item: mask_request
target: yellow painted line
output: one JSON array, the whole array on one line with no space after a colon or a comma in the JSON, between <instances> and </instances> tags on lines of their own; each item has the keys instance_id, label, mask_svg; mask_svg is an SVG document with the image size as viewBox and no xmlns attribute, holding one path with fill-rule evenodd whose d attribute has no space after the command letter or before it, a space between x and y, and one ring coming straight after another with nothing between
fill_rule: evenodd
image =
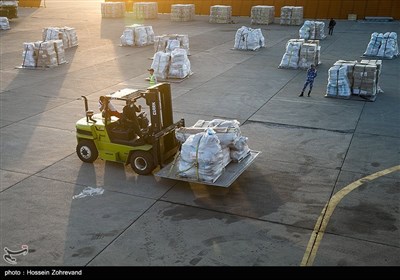
<instances>
[{"instance_id":1,"label":"yellow painted line","mask_svg":"<svg viewBox=\"0 0 400 280\"><path fill-rule=\"evenodd\" d=\"M312 266L321 241L330 218L334 210L338 204L343 198L345 196L355 189L367 182L371 181L385 175L389 174L393 172L400 171L400 165L398 165L375 173L367 176L356 181L348 185L335 194L325 206L322 211L319 217L312 233L300 266Z\"/></svg>"}]
</instances>

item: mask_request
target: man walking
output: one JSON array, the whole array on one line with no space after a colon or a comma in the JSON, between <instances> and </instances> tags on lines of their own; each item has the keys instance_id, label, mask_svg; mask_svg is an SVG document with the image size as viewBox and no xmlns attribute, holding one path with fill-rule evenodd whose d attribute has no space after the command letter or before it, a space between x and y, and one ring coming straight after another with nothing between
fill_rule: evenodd
<instances>
[{"instance_id":1,"label":"man walking","mask_svg":"<svg viewBox=\"0 0 400 280\"><path fill-rule=\"evenodd\" d=\"M328 34L331 35L333 34L333 30L336 24L336 21L332 18L331 17L328 27Z\"/></svg>"},{"instance_id":2,"label":"man walking","mask_svg":"<svg viewBox=\"0 0 400 280\"><path fill-rule=\"evenodd\" d=\"M308 97L310 97L310 94L312 90L313 86L314 79L317 77L317 71L314 64L311 64L309 69L307 71L307 78L304 85L301 94L298 96L301 97L303 96L304 92L308 85L309 85L309 88Z\"/></svg>"}]
</instances>

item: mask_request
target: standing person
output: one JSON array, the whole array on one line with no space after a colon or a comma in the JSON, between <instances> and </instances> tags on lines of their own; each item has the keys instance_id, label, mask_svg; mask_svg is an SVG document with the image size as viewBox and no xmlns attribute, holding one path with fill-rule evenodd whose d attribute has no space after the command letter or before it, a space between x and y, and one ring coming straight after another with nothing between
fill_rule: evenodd
<instances>
[{"instance_id":1,"label":"standing person","mask_svg":"<svg viewBox=\"0 0 400 280\"><path fill-rule=\"evenodd\" d=\"M104 96L100 96L99 98L99 102L98 106L100 111L103 113L103 117L106 117L106 108L107 108L107 115L110 116L114 116L120 118L121 118L121 113L119 113L112 103ZM106 107L106 103L107 103L107 107Z\"/></svg>"},{"instance_id":2,"label":"standing person","mask_svg":"<svg viewBox=\"0 0 400 280\"><path fill-rule=\"evenodd\" d=\"M329 29L328 34L331 35L333 34L333 30L336 24L336 21L332 18L331 18L329 23L328 28Z\"/></svg>"},{"instance_id":3,"label":"standing person","mask_svg":"<svg viewBox=\"0 0 400 280\"><path fill-rule=\"evenodd\" d=\"M155 69L152 68L148 69L150 75L149 78L149 82L150 86L154 86L153 85L157 84L157 79L155 75L154 74L154 70Z\"/></svg>"},{"instance_id":4,"label":"standing person","mask_svg":"<svg viewBox=\"0 0 400 280\"><path fill-rule=\"evenodd\" d=\"M308 85L309 85L309 88L308 97L310 97L310 94L312 90L313 86L314 79L317 77L317 71L314 64L311 64L309 69L307 71L307 78L302 90L301 95L300 93L299 97L302 97L304 93L304 92Z\"/></svg>"}]
</instances>

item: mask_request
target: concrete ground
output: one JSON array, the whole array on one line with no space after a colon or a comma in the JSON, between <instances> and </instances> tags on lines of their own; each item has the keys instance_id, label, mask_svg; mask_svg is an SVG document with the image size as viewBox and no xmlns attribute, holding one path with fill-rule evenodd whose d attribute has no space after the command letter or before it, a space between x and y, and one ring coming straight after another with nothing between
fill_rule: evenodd
<instances>
[{"instance_id":1,"label":"concrete ground","mask_svg":"<svg viewBox=\"0 0 400 280\"><path fill-rule=\"evenodd\" d=\"M329 69L337 59L360 60L373 32L400 32L400 22L338 21L333 35L321 41L321 61L311 97L297 97L305 79L305 70L278 69L288 39L298 38L299 26L261 25L267 47L254 52L232 50L236 31L242 26L250 26L250 18L234 18L234 24L209 24L207 16L197 16L192 22L171 22L167 13L154 20L138 21L129 16L122 18L101 18L100 0L74 2L54 0L39 8L19 8L19 18L10 21L11 30L0 30L1 50L0 138L1 150L0 179L0 223L1 249L20 250L22 245L29 245L28 254L15 256L17 265L24 266L296 266L303 265L326 266L400 266L399 166L400 162L400 66L398 58L384 61L380 83L384 93L380 93L375 102L326 98L325 94ZM121 47L119 39L126 24L141 23L153 26L156 35L176 33L189 35L191 68L194 74L181 82L172 82L174 119L184 118L188 127L200 119L210 120L216 118L240 120L243 135L247 136L250 148L262 152L251 166L227 189L135 174L129 166L97 160L92 165L81 162L76 154L75 122L84 116L84 107L80 95L86 95L95 111L99 95L127 87L146 88L148 84L145 80L154 50L153 46L139 47ZM31 70L18 68L22 62L23 43L41 40L42 28L70 26L76 29L80 46L66 50L67 63L53 68ZM104 194L72 199L88 186L104 188ZM3 258L1 266L10 266ZM322 210L329 203L327 211Z\"/></svg>"}]
</instances>

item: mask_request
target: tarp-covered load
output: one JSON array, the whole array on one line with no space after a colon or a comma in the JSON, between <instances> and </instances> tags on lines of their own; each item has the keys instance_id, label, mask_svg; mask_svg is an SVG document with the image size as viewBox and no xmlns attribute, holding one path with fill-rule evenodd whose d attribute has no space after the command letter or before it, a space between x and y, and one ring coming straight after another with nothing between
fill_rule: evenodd
<instances>
[{"instance_id":1,"label":"tarp-covered load","mask_svg":"<svg viewBox=\"0 0 400 280\"><path fill-rule=\"evenodd\" d=\"M176 138L182 143L182 147L180 157L178 158L179 176L190 178L200 181L215 182L222 173L226 165L233 161L239 161L251 153L247 143L248 138L241 135L238 121L234 120L229 120L215 119L210 121L199 120L194 126L188 127L181 127L176 130Z\"/></svg>"},{"instance_id":2,"label":"tarp-covered load","mask_svg":"<svg viewBox=\"0 0 400 280\"><path fill-rule=\"evenodd\" d=\"M78 40L75 28L64 26L66 27L48 27L43 29L42 31L42 35L43 41L56 40L62 39L63 43L64 49L66 49L77 46L78 44Z\"/></svg>"},{"instance_id":3,"label":"tarp-covered load","mask_svg":"<svg viewBox=\"0 0 400 280\"><path fill-rule=\"evenodd\" d=\"M168 53L161 51L156 52L153 58L153 61L151 66L154 70L154 74L158 80L165 80L169 78L182 79L186 77L191 74L191 65L189 60L185 49L177 48L170 53Z\"/></svg>"},{"instance_id":4,"label":"tarp-covered load","mask_svg":"<svg viewBox=\"0 0 400 280\"><path fill-rule=\"evenodd\" d=\"M262 47L265 47L265 41L264 37L260 28L254 29L243 26L242 27L238 29L235 35L234 49L243 50L257 50Z\"/></svg>"},{"instance_id":5,"label":"tarp-covered load","mask_svg":"<svg viewBox=\"0 0 400 280\"><path fill-rule=\"evenodd\" d=\"M307 20L299 30L299 37L306 40L321 40L326 38L325 31L325 23L320 21L309 21Z\"/></svg>"},{"instance_id":6,"label":"tarp-covered load","mask_svg":"<svg viewBox=\"0 0 400 280\"><path fill-rule=\"evenodd\" d=\"M66 62L65 59L65 54L62 40L49 40L47 41L40 41L24 43L23 46L24 49L22 54L23 58L22 67L52 67Z\"/></svg>"},{"instance_id":7,"label":"tarp-covered load","mask_svg":"<svg viewBox=\"0 0 400 280\"><path fill-rule=\"evenodd\" d=\"M0 30L6 30L10 29L9 21L7 17L0 17Z\"/></svg>"},{"instance_id":8,"label":"tarp-covered load","mask_svg":"<svg viewBox=\"0 0 400 280\"><path fill-rule=\"evenodd\" d=\"M373 32L371 36L370 42L368 43L367 48L363 56L373 56L391 59L399 55L399 52L397 38L397 32L391 32L381 33Z\"/></svg>"},{"instance_id":9,"label":"tarp-covered load","mask_svg":"<svg viewBox=\"0 0 400 280\"><path fill-rule=\"evenodd\" d=\"M121 44L123 46L144 46L154 44L154 39L155 37L154 32L152 26L145 26L138 24L134 24L130 26L126 26L120 38Z\"/></svg>"},{"instance_id":10,"label":"tarp-covered load","mask_svg":"<svg viewBox=\"0 0 400 280\"><path fill-rule=\"evenodd\" d=\"M189 39L189 38L187 34L162 34L164 35L156 36L154 38L154 47L155 53L159 51L162 51L170 53L171 52L176 48L181 48L186 50L188 56L189 54L190 56Z\"/></svg>"}]
</instances>

